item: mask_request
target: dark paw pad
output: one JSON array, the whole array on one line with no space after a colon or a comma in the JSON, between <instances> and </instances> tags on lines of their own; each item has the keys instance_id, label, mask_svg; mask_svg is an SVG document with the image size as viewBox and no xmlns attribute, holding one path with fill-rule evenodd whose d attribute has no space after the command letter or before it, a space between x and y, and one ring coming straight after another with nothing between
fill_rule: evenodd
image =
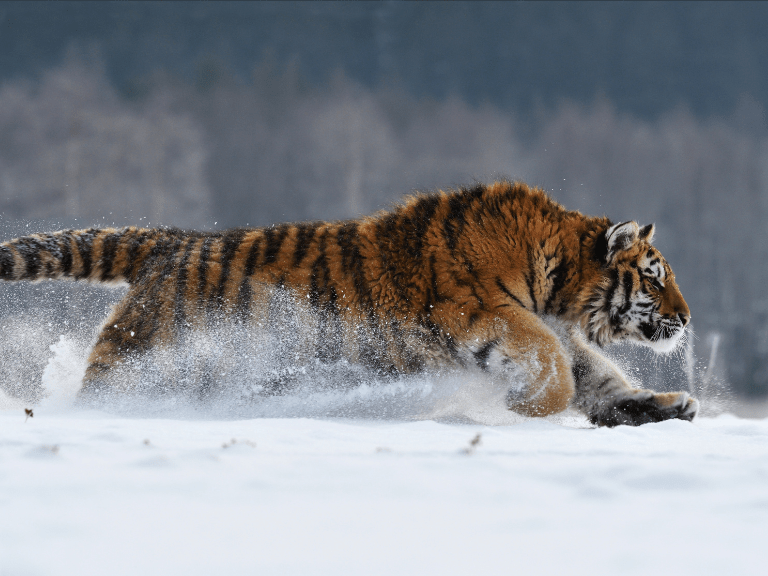
<instances>
[{"instance_id":1,"label":"dark paw pad","mask_svg":"<svg viewBox=\"0 0 768 576\"><path fill-rule=\"evenodd\" d=\"M670 419L679 419L691 421L698 411L698 402L694 399L690 398L687 393L677 393L672 399L667 395L653 395L625 398L605 407L591 417L592 422L600 426L614 427L620 425L638 426L644 424L663 421Z\"/></svg>"}]
</instances>

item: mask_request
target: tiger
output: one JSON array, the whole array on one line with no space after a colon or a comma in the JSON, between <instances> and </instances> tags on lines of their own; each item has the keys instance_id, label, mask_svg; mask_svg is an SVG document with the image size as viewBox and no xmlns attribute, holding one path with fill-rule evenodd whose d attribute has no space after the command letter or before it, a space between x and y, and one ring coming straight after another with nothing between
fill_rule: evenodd
<instances>
[{"instance_id":1,"label":"tiger","mask_svg":"<svg viewBox=\"0 0 768 576\"><path fill-rule=\"evenodd\" d=\"M500 389L505 407L524 416L543 417L575 407L595 426L638 425L670 419L693 420L700 404L686 392L661 393L635 387L601 349L612 343L629 340L666 354L680 346L691 316L668 262L652 244L655 227L627 221L615 224L606 217L591 217L564 208L541 189L521 182L500 181L412 195L389 210L356 219L331 222L319 221L205 232L166 228L94 228L33 234L0 244L0 279L7 281L65 279L127 285L127 294L113 307L92 348L78 398L87 398L109 388L109 372L134 357L178 342L181 334L217 321L248 327L268 321L270 306L279 293L288 296L306 325L306 355L322 363L342 359L389 374L404 375L449 367L481 373Z\"/></svg>"}]
</instances>

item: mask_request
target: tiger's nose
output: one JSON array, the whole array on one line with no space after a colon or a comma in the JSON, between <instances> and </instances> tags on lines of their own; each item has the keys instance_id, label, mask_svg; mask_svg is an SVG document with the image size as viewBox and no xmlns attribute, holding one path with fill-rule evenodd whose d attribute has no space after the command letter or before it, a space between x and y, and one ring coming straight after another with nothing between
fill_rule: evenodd
<instances>
[{"instance_id":1,"label":"tiger's nose","mask_svg":"<svg viewBox=\"0 0 768 576\"><path fill-rule=\"evenodd\" d=\"M690 322L690 314L682 312L680 312L679 314L678 312L678 317L684 327Z\"/></svg>"}]
</instances>

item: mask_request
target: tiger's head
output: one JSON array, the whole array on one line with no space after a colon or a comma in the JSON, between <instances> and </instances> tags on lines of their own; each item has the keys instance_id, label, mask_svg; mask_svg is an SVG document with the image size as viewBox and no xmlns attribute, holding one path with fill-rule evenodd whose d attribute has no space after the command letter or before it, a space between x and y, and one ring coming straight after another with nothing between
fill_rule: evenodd
<instances>
[{"instance_id":1,"label":"tiger's head","mask_svg":"<svg viewBox=\"0 0 768 576\"><path fill-rule=\"evenodd\" d=\"M630 340L650 347L658 352L667 353L676 348L690 320L690 311L676 283L672 270L658 250L651 245L654 233L654 225L639 227L637 223L632 221L610 226L598 240L595 256L602 260L602 279L593 291L585 308L582 322L589 339L600 345L622 340Z\"/></svg>"}]
</instances>

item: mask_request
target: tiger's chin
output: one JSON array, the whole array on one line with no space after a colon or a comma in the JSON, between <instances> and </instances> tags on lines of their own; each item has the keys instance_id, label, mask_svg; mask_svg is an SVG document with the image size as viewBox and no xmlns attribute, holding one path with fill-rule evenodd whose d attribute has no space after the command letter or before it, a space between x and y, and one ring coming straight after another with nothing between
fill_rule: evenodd
<instances>
[{"instance_id":1,"label":"tiger's chin","mask_svg":"<svg viewBox=\"0 0 768 576\"><path fill-rule=\"evenodd\" d=\"M685 331L684 327L681 326L673 330L664 330L665 334L663 337L657 335L656 338L645 336L639 343L652 349L657 353L662 354L669 354L675 351L680 345Z\"/></svg>"}]
</instances>

